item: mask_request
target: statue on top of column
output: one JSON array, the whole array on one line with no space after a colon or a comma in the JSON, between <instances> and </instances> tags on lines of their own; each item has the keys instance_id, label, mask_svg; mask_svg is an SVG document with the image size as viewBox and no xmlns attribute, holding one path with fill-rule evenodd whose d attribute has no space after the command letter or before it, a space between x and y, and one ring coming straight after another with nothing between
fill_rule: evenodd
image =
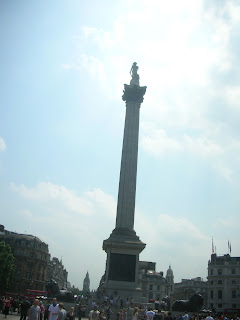
<instances>
[{"instance_id":1,"label":"statue on top of column","mask_svg":"<svg viewBox=\"0 0 240 320\"><path fill-rule=\"evenodd\" d=\"M137 72L139 68L140 67L138 67L136 62L134 62L131 68L130 73L132 77L131 82L130 80L130 85L138 85L139 87L139 76Z\"/></svg>"}]
</instances>

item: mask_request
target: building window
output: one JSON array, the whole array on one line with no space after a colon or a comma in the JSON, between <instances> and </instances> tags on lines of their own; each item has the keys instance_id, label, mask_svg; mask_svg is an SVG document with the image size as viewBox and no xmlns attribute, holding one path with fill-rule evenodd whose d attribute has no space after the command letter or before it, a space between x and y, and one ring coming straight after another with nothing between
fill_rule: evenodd
<instances>
[{"instance_id":1,"label":"building window","mask_svg":"<svg viewBox=\"0 0 240 320\"><path fill-rule=\"evenodd\" d=\"M218 304L218 308L222 308L222 304Z\"/></svg>"},{"instance_id":2,"label":"building window","mask_svg":"<svg viewBox=\"0 0 240 320\"><path fill-rule=\"evenodd\" d=\"M210 284L213 285L213 283L215 282L211 281Z\"/></svg>"},{"instance_id":3,"label":"building window","mask_svg":"<svg viewBox=\"0 0 240 320\"><path fill-rule=\"evenodd\" d=\"M236 280L232 280L232 284L236 285L234 284L236 284Z\"/></svg>"},{"instance_id":4,"label":"building window","mask_svg":"<svg viewBox=\"0 0 240 320\"><path fill-rule=\"evenodd\" d=\"M232 304L232 308L236 308L236 304Z\"/></svg>"},{"instance_id":5,"label":"building window","mask_svg":"<svg viewBox=\"0 0 240 320\"><path fill-rule=\"evenodd\" d=\"M218 280L218 284L222 284L222 280Z\"/></svg>"},{"instance_id":6,"label":"building window","mask_svg":"<svg viewBox=\"0 0 240 320\"><path fill-rule=\"evenodd\" d=\"M235 299L236 297L236 290L233 290L232 293L232 298Z\"/></svg>"},{"instance_id":7,"label":"building window","mask_svg":"<svg viewBox=\"0 0 240 320\"><path fill-rule=\"evenodd\" d=\"M149 290L153 290L153 285L150 285L149 288Z\"/></svg>"},{"instance_id":8,"label":"building window","mask_svg":"<svg viewBox=\"0 0 240 320\"><path fill-rule=\"evenodd\" d=\"M160 285L158 285L157 288L158 292L160 289Z\"/></svg>"},{"instance_id":9,"label":"building window","mask_svg":"<svg viewBox=\"0 0 240 320\"><path fill-rule=\"evenodd\" d=\"M30 279L32 279L32 273L30 272L26 272L26 279L32 280Z\"/></svg>"},{"instance_id":10,"label":"building window","mask_svg":"<svg viewBox=\"0 0 240 320\"><path fill-rule=\"evenodd\" d=\"M232 274L236 274L236 269L234 268L232 268Z\"/></svg>"},{"instance_id":11,"label":"building window","mask_svg":"<svg viewBox=\"0 0 240 320\"><path fill-rule=\"evenodd\" d=\"M218 275L222 275L222 269L218 269Z\"/></svg>"},{"instance_id":12,"label":"building window","mask_svg":"<svg viewBox=\"0 0 240 320\"><path fill-rule=\"evenodd\" d=\"M211 297L212 300L213 298L213 290L210 291Z\"/></svg>"},{"instance_id":13,"label":"building window","mask_svg":"<svg viewBox=\"0 0 240 320\"><path fill-rule=\"evenodd\" d=\"M213 269L211 269L210 272L211 275L213 275Z\"/></svg>"},{"instance_id":14,"label":"building window","mask_svg":"<svg viewBox=\"0 0 240 320\"><path fill-rule=\"evenodd\" d=\"M32 262L28 262L28 270L33 270L34 268L34 263Z\"/></svg>"},{"instance_id":15,"label":"building window","mask_svg":"<svg viewBox=\"0 0 240 320\"><path fill-rule=\"evenodd\" d=\"M222 299L222 290L218 290L218 299Z\"/></svg>"}]
</instances>

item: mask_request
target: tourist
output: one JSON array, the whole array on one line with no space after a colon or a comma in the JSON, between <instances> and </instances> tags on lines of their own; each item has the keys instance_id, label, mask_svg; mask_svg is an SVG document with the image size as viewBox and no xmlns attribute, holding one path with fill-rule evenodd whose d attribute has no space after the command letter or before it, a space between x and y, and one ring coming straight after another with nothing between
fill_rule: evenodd
<instances>
[{"instance_id":1,"label":"tourist","mask_svg":"<svg viewBox=\"0 0 240 320\"><path fill-rule=\"evenodd\" d=\"M20 305L21 312L20 316L20 320L26 320L26 319L28 312L28 311L30 307L31 306L29 300L28 302L27 298L24 298L24 299Z\"/></svg>"},{"instance_id":2,"label":"tourist","mask_svg":"<svg viewBox=\"0 0 240 320\"><path fill-rule=\"evenodd\" d=\"M99 312L96 305L92 308L94 309L90 311L89 314L89 320L98 320L99 318Z\"/></svg>"},{"instance_id":3,"label":"tourist","mask_svg":"<svg viewBox=\"0 0 240 320\"><path fill-rule=\"evenodd\" d=\"M122 320L127 320L127 312L124 308L122 311Z\"/></svg>"},{"instance_id":4,"label":"tourist","mask_svg":"<svg viewBox=\"0 0 240 320\"><path fill-rule=\"evenodd\" d=\"M135 307L132 315L132 320L138 320L138 309L139 308Z\"/></svg>"},{"instance_id":5,"label":"tourist","mask_svg":"<svg viewBox=\"0 0 240 320\"><path fill-rule=\"evenodd\" d=\"M112 314L111 306L109 305L106 309L106 319L109 320L110 320L111 312Z\"/></svg>"},{"instance_id":6,"label":"tourist","mask_svg":"<svg viewBox=\"0 0 240 320\"><path fill-rule=\"evenodd\" d=\"M40 308L38 304L39 304L39 300L37 299L35 299L32 306L29 308L28 313L28 320L40 320Z\"/></svg>"},{"instance_id":7,"label":"tourist","mask_svg":"<svg viewBox=\"0 0 240 320\"><path fill-rule=\"evenodd\" d=\"M59 311L59 306L57 302L57 299L55 298L53 298L53 303L49 306L48 313L48 320L57 320Z\"/></svg>"},{"instance_id":8,"label":"tourist","mask_svg":"<svg viewBox=\"0 0 240 320\"><path fill-rule=\"evenodd\" d=\"M183 316L183 320L189 320L189 316L186 310Z\"/></svg>"},{"instance_id":9,"label":"tourist","mask_svg":"<svg viewBox=\"0 0 240 320\"><path fill-rule=\"evenodd\" d=\"M40 311L40 320L43 320L44 313L45 309L43 304L41 300L39 303Z\"/></svg>"},{"instance_id":10,"label":"tourist","mask_svg":"<svg viewBox=\"0 0 240 320\"><path fill-rule=\"evenodd\" d=\"M6 316L3 318L7 318L7 315L9 315L10 304L10 300L7 296L4 300L4 307L3 314Z\"/></svg>"},{"instance_id":11,"label":"tourist","mask_svg":"<svg viewBox=\"0 0 240 320\"><path fill-rule=\"evenodd\" d=\"M208 313L207 318L206 316L205 320L214 320L210 313Z\"/></svg>"},{"instance_id":12,"label":"tourist","mask_svg":"<svg viewBox=\"0 0 240 320\"><path fill-rule=\"evenodd\" d=\"M66 318L66 309L65 311L63 303L59 303L59 307L58 320L65 320Z\"/></svg>"},{"instance_id":13,"label":"tourist","mask_svg":"<svg viewBox=\"0 0 240 320\"><path fill-rule=\"evenodd\" d=\"M71 307L69 312L67 313L66 318L68 320L75 320L75 318L74 307Z\"/></svg>"},{"instance_id":14,"label":"tourist","mask_svg":"<svg viewBox=\"0 0 240 320\"><path fill-rule=\"evenodd\" d=\"M48 318L48 312L51 302L50 304L50 300L49 299L47 305L45 305L44 318L44 320L47 320Z\"/></svg>"},{"instance_id":15,"label":"tourist","mask_svg":"<svg viewBox=\"0 0 240 320\"><path fill-rule=\"evenodd\" d=\"M153 308L148 308L150 309L146 312L145 317L146 320L153 320L153 319L155 316L155 311L154 313Z\"/></svg>"},{"instance_id":16,"label":"tourist","mask_svg":"<svg viewBox=\"0 0 240 320\"><path fill-rule=\"evenodd\" d=\"M103 309L102 309L99 314L99 320L106 320L106 317Z\"/></svg>"}]
</instances>

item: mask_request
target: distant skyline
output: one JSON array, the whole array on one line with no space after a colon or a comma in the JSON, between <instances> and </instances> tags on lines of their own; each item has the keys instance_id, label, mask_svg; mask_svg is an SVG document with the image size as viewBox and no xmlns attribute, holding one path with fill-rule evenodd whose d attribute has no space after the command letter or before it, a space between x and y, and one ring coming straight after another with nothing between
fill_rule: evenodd
<instances>
[{"instance_id":1,"label":"distant skyline","mask_svg":"<svg viewBox=\"0 0 240 320\"><path fill-rule=\"evenodd\" d=\"M237 1L170 0L94 1L62 0L43 1L29 0L2 0L0 4L0 33L2 41L0 87L0 197L1 223L8 230L35 235L48 244L51 255L62 259L71 283L81 288L87 271L91 280L90 289L96 289L105 269L106 255L102 248L102 241L108 238L115 226L116 212L125 112L125 104L121 98L124 83L130 83L130 67L135 60L139 65L140 85L148 87L140 112L140 124L135 224L134 229L146 246L139 259L156 262L156 270L166 272L170 264L173 270L175 283L183 278L206 277L208 261L212 251L212 236L219 256L227 253L230 240L232 256L240 256L239 226L240 188L240 72L239 65L240 5Z\"/></svg>"}]
</instances>

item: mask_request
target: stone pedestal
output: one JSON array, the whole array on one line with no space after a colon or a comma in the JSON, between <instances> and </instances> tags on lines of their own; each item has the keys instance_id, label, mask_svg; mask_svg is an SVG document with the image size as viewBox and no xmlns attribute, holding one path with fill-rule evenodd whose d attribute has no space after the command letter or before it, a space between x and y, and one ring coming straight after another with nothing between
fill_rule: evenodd
<instances>
[{"instance_id":1,"label":"stone pedestal","mask_svg":"<svg viewBox=\"0 0 240 320\"><path fill-rule=\"evenodd\" d=\"M141 301L142 291L138 286L139 253L145 248L145 244L141 241L134 230L135 197L136 193L137 160L138 154L139 117L139 111L143 97L146 91L146 87L141 87L138 85L126 85L125 83L124 88L123 100L126 101L126 112L124 133L121 165L118 198L116 222L116 226L108 239L103 241L103 249L107 252L107 257L105 277L104 288L108 294L116 293L124 299L133 297L135 301Z\"/></svg>"}]
</instances>

